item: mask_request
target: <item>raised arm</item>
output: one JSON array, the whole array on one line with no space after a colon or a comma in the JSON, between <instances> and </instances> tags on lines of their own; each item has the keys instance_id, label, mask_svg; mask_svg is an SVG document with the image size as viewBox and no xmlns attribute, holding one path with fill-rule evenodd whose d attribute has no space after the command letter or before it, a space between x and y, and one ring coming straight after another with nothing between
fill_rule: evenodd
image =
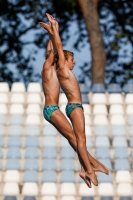
<instances>
[{"instance_id":1,"label":"raised arm","mask_svg":"<svg viewBox=\"0 0 133 200\"><path fill-rule=\"evenodd\" d=\"M56 27L56 22L55 18L54 18L50 15L46 13L47 16L50 22L51 22L53 33L55 43L59 58L58 64L59 62L59 67L60 69L65 67L65 59L63 50L62 43L60 38L59 33Z\"/></svg>"},{"instance_id":2,"label":"raised arm","mask_svg":"<svg viewBox=\"0 0 133 200\"><path fill-rule=\"evenodd\" d=\"M52 23L46 24L43 22L39 22L40 26L47 30L49 35L49 37L51 41L52 42L51 47L54 52L55 55L57 52L57 51L54 39L53 34L53 32L51 24ZM58 24L56 21L56 27L58 31ZM50 46L49 45L49 47L50 47Z\"/></svg>"}]
</instances>

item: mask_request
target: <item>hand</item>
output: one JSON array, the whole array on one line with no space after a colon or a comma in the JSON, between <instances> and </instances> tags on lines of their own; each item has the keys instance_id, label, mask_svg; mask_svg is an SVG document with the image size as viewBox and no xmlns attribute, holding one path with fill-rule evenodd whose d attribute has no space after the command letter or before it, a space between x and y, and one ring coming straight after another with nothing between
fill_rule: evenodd
<instances>
[{"instance_id":1,"label":"hand","mask_svg":"<svg viewBox=\"0 0 133 200\"><path fill-rule=\"evenodd\" d=\"M53 17L51 17L53 16L47 13L46 14L48 19L52 25L56 25L56 19Z\"/></svg>"},{"instance_id":2,"label":"hand","mask_svg":"<svg viewBox=\"0 0 133 200\"><path fill-rule=\"evenodd\" d=\"M59 32L59 25L57 21L56 22L55 26L57 31ZM52 26L51 22L49 22L49 24L51 28L52 29L53 29Z\"/></svg>"},{"instance_id":3,"label":"hand","mask_svg":"<svg viewBox=\"0 0 133 200\"><path fill-rule=\"evenodd\" d=\"M53 31L51 25L50 23L50 25L46 24L43 22L39 22L40 26L41 26L45 29L51 34L53 35Z\"/></svg>"}]
</instances>

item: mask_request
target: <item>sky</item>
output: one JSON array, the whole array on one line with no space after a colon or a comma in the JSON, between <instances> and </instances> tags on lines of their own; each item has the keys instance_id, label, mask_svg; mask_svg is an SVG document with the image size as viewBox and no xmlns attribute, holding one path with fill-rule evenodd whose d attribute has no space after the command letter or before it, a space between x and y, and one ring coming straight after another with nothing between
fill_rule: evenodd
<instances>
[{"instance_id":1,"label":"sky","mask_svg":"<svg viewBox=\"0 0 133 200\"><path fill-rule=\"evenodd\" d=\"M82 65L85 61L88 62L91 60L91 55L89 43L86 43L85 47L82 48L80 52L76 50L73 48L73 44L75 40L75 33L77 30L77 28L76 23L73 22L70 27L70 30L69 30L71 34L69 35L71 35L67 43L67 45L63 46L63 49L66 49L71 51L74 52L75 66L73 70L73 72L76 76L78 79L78 77L81 72L81 71L78 66ZM36 56L36 62L34 64L38 67L35 67L35 72L40 73L41 71L44 60L44 51L42 50L40 50Z\"/></svg>"}]
</instances>

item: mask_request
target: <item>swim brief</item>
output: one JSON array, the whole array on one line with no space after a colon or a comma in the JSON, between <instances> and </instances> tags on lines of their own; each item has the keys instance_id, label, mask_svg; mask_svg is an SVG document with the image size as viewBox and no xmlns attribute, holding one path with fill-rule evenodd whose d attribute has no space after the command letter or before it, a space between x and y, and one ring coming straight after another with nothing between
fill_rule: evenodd
<instances>
[{"instance_id":1,"label":"swim brief","mask_svg":"<svg viewBox=\"0 0 133 200\"><path fill-rule=\"evenodd\" d=\"M51 116L54 111L59 110L59 106L55 105L51 105L49 106L45 106L43 110L43 114L45 119L50 122Z\"/></svg>"},{"instance_id":2,"label":"swim brief","mask_svg":"<svg viewBox=\"0 0 133 200\"><path fill-rule=\"evenodd\" d=\"M78 103L68 103L66 107L66 113L69 119L70 117L70 115L74 109L78 107L82 108L82 110L84 110L82 104Z\"/></svg>"}]
</instances>

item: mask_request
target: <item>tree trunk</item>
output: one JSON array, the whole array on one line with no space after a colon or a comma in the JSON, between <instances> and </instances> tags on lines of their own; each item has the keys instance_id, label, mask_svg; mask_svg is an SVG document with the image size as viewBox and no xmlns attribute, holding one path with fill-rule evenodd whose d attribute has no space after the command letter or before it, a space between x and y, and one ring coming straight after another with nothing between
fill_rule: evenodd
<instances>
[{"instance_id":1,"label":"tree trunk","mask_svg":"<svg viewBox=\"0 0 133 200\"><path fill-rule=\"evenodd\" d=\"M106 58L102 36L100 28L99 19L97 8L98 4L98 0L78 0L85 20L86 26L88 33L90 42L92 57L92 83L104 83L104 70L106 63Z\"/></svg>"}]
</instances>

